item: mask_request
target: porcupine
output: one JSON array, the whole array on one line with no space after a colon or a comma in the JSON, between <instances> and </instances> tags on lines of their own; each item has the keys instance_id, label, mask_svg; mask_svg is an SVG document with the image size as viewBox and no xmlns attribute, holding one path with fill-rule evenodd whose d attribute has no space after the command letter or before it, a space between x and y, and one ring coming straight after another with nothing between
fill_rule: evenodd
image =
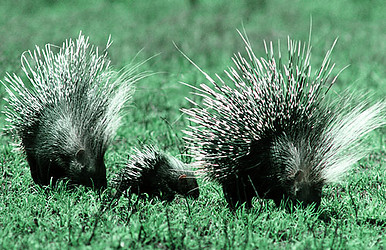
<instances>
[{"instance_id":1,"label":"porcupine","mask_svg":"<svg viewBox=\"0 0 386 250\"><path fill-rule=\"evenodd\" d=\"M217 75L218 83L189 59L185 57L203 73L210 84L201 84L198 88L191 86L202 99L201 104L190 100L194 104L192 108L182 109L192 123L186 131L185 138L193 155L207 177L221 184L227 201L231 208L246 202L247 207L251 207L252 197L271 199L278 205L283 201L291 201L285 204L301 204L305 206L314 203L316 208L320 205L323 186L338 180L351 166L365 155L360 146L363 137L371 131L385 124L385 103L379 102L371 106L363 100L354 106L349 102L354 100L351 94L336 96L337 100L329 102L326 94L338 76L329 79L331 72L335 65L331 63L330 55L335 45L336 40L327 52L320 68L312 76L310 63L311 51L310 41L305 43L288 39L288 61L286 65L279 50L278 59L275 59L272 41L269 46L264 42L267 57L258 59L252 50L249 40L241 34L248 57L244 57L239 53L234 55L233 60L236 68L230 67L226 72L227 80Z\"/></svg>"},{"instance_id":2,"label":"porcupine","mask_svg":"<svg viewBox=\"0 0 386 250\"><path fill-rule=\"evenodd\" d=\"M80 33L76 41L70 39L65 41L61 48L48 43L43 50L37 46L33 52L29 51L23 53L21 60L22 68L28 80L28 84L15 74L6 76L4 85L9 95L6 111L7 119L11 124L8 128L14 136L19 138L21 148L25 151L26 156L34 182L41 185L54 184L58 179L67 178L72 183L92 186L96 189L107 186L106 169L104 162L104 155L120 123L120 110L131 97L133 90L132 83L143 77L143 73L134 74L138 65L123 70L119 73L112 70L107 55L107 50L111 44L110 36L105 49L101 55L94 46L90 46L89 39Z\"/></svg>"},{"instance_id":3,"label":"porcupine","mask_svg":"<svg viewBox=\"0 0 386 250\"><path fill-rule=\"evenodd\" d=\"M130 192L138 194L146 193L152 196L159 196L163 199L170 201L178 194L194 198L198 198L199 194L199 188L194 173L187 165L176 158L160 150L154 146L147 145L135 149L135 154L131 156L126 166L113 178L111 186L116 190L115 198L119 198L124 191L130 188Z\"/></svg>"}]
</instances>

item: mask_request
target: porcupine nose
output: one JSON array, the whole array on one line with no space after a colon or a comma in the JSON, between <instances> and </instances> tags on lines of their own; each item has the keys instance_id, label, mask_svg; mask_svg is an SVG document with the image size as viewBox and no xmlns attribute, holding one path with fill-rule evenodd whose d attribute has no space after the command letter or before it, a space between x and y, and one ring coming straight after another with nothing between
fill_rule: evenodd
<instances>
[{"instance_id":1,"label":"porcupine nose","mask_svg":"<svg viewBox=\"0 0 386 250\"><path fill-rule=\"evenodd\" d=\"M94 183L94 189L98 190L101 189L105 189L107 186L107 181L106 177L101 178L97 179L96 179Z\"/></svg>"},{"instance_id":2,"label":"porcupine nose","mask_svg":"<svg viewBox=\"0 0 386 250\"><path fill-rule=\"evenodd\" d=\"M302 207L306 207L312 205L314 205L316 209L320 206L321 200L321 191L317 188L312 188L314 187L307 185L305 185L300 187L298 191L297 191L293 201L294 202L301 205Z\"/></svg>"},{"instance_id":3,"label":"porcupine nose","mask_svg":"<svg viewBox=\"0 0 386 250\"><path fill-rule=\"evenodd\" d=\"M94 173L90 174L91 178L91 186L96 190L103 189L107 187L106 169L104 163L102 165L98 167Z\"/></svg>"}]
</instances>

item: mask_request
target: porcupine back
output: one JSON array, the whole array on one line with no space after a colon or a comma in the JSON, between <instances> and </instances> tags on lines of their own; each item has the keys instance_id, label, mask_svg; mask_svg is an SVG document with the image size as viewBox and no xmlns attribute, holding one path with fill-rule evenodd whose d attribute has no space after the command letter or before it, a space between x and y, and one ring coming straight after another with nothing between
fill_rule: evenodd
<instances>
[{"instance_id":1,"label":"porcupine back","mask_svg":"<svg viewBox=\"0 0 386 250\"><path fill-rule=\"evenodd\" d=\"M330 61L330 55L335 44L327 52L320 68L312 75L310 62L311 46L288 38L288 60L285 64L280 52L275 59L272 42L268 46L265 42L266 58L257 58L252 49L249 41L240 34L245 43L248 57L244 57L239 53L233 56L234 66L225 71L227 78L214 80L190 60L206 77L210 84L202 84L197 88L193 87L197 95L202 96L202 102L198 104L192 101L195 107L181 110L189 116L192 123L185 138L193 155L201 166L203 171L209 178L218 182L223 186L225 196L231 207L246 202L250 207L252 197L273 199L277 205L283 200L299 201L306 205L313 203L320 204L322 188L324 184L336 181L354 163L364 156L365 152L360 146L362 138L371 131L385 124L385 103L379 102L370 107L365 101L353 107L349 104L352 99L349 95L337 96L337 100L330 102L324 97L337 78L329 79L334 66Z\"/></svg>"},{"instance_id":2,"label":"porcupine back","mask_svg":"<svg viewBox=\"0 0 386 250\"><path fill-rule=\"evenodd\" d=\"M128 68L119 73L112 71L109 66L110 62L107 56L107 50L111 43L109 39L105 50L101 55L97 49L89 44L89 38L80 33L75 42L71 39L65 41L61 48L48 44L42 49L37 46L33 52L27 51L21 56L22 68L28 80L26 84L18 75L7 74L4 85L9 95L6 111L7 119L11 124L8 128L14 135L20 139L20 143L26 154L33 179L37 184L46 185L63 177L69 178L71 182L97 188L106 186L106 171L103 157L120 123L120 110L131 97L133 89L132 83L142 78L142 74L134 75L135 67Z\"/></svg>"},{"instance_id":3,"label":"porcupine back","mask_svg":"<svg viewBox=\"0 0 386 250\"><path fill-rule=\"evenodd\" d=\"M198 198L199 194L199 188L193 171L185 164L176 158L162 151L155 146L147 145L135 149L135 153L131 156L125 167L115 176L111 182L111 186L117 190L116 196L117 198L126 190L130 188L130 192L138 194L146 193L152 196L159 196L162 194L161 198L169 201L173 199L176 194Z\"/></svg>"}]
</instances>

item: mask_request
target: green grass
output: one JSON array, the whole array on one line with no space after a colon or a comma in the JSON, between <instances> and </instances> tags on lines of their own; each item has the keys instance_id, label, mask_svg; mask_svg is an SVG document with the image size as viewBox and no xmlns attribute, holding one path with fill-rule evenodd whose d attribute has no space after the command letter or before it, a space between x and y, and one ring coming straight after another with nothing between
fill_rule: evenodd
<instances>
[{"instance_id":1,"label":"green grass","mask_svg":"<svg viewBox=\"0 0 386 250\"><path fill-rule=\"evenodd\" d=\"M159 73L137 83L132 105L127 109L122 126L105 158L109 178L123 165L132 148L141 143L154 143L174 155L180 154L182 131L187 125L186 117L181 115L180 108L190 106L184 97L191 96L189 88L179 83L181 81L196 85L206 80L176 49L172 42L210 74L220 73L230 65L232 53L243 51L243 44L235 29L245 29L257 55L263 55L263 40L282 40L283 45L288 35L295 39L307 40L311 15L313 22L312 40L313 48L313 65L318 65L335 38L340 37L332 56L337 65L334 74L350 63L331 90L338 93L347 88L356 93L370 92L372 101L383 99L386 94L385 52L386 48L385 17L386 5L382 0L364 1L354 0L332 1L281 0L237 1L200 1L193 7L188 0L153 1L149 0L134 1L124 0L71 1L39 0L35 1L8 1L0 2L0 79L4 79L6 72L21 74L20 57L22 52L47 43L60 44L69 37L76 38L80 30L90 37L90 41L103 48L110 33L114 42L110 51L113 66L118 69L129 63L141 50L135 61L140 62L160 52L140 69ZM217 248L279 248L321 249L325 248L372 249L385 248L384 233L386 229L386 173L385 169L386 129L375 131L366 142L370 155L359 162L340 183L325 188L320 212L314 213L309 209L300 209L290 212L275 206L271 201L256 200L252 209L239 208L234 214L228 209L220 186L200 179L200 198L196 201L177 197L171 204L155 199L140 199L136 196L122 198L116 206L99 215L98 210L101 204L101 196L83 187L72 190L65 189L65 182L53 189L40 188L33 183L27 163L22 153L14 150L10 136L2 132L0 151L0 248L90 248L94 249L117 248ZM7 97L4 88L0 85L0 98ZM0 128L7 123L1 114ZM0 101L1 111L6 102Z\"/></svg>"}]
</instances>

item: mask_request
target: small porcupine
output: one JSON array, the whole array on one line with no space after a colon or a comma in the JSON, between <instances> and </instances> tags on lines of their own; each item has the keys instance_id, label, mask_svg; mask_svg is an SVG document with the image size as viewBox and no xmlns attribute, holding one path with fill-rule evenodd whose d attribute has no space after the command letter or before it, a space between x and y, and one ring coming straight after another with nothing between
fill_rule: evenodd
<instances>
[{"instance_id":1,"label":"small porcupine","mask_svg":"<svg viewBox=\"0 0 386 250\"><path fill-rule=\"evenodd\" d=\"M348 95L338 97L337 101L328 102L326 94L336 79L328 79L334 66L330 61L330 55L335 43L327 53L319 70L312 76L310 63L311 51L310 42L303 44L288 38L288 63L284 62L279 49L278 59L274 58L272 41L269 47L264 42L267 58L258 59L252 50L249 40L241 34L248 57L244 57L239 53L234 55L233 60L236 67L225 71L227 79L223 79L217 75L218 83L185 56L196 67L203 73L212 86L204 84L194 88L202 99L201 105L190 100L194 107L181 110L188 115L191 122L185 138L193 155L208 178L216 181L222 185L227 202L232 208L245 202L250 208L252 197L273 199L277 205L286 200L307 205L314 203L316 207L320 206L323 185L336 181L354 163L365 155L359 146L363 137L371 131L385 124L385 103L379 102L370 107L363 101L354 107L349 103L353 99Z\"/></svg>"},{"instance_id":2,"label":"small porcupine","mask_svg":"<svg viewBox=\"0 0 386 250\"><path fill-rule=\"evenodd\" d=\"M115 197L119 198L124 191L130 188L130 192L138 194L146 193L152 196L158 196L162 194L161 198L170 201L178 194L194 198L198 198L199 194L199 188L194 173L187 165L176 158L163 152L154 146L148 146L146 145L139 149L135 149L135 154L131 156L125 168L122 169L112 180L111 185L116 191Z\"/></svg>"},{"instance_id":3,"label":"small porcupine","mask_svg":"<svg viewBox=\"0 0 386 250\"><path fill-rule=\"evenodd\" d=\"M134 74L138 65L126 69L119 73L110 69L110 62L107 56L107 50L111 44L109 37L106 48L101 55L95 47L89 45L89 38L80 33L76 41L70 39L65 41L61 48L48 43L43 50L37 46L33 52L29 51L23 53L21 59L22 69L28 79L28 84L15 74L6 76L4 85L9 95L6 111L7 119L11 124L8 128L19 139L21 148L25 151L34 182L41 185L48 185L52 179L53 184L61 178L68 178L73 183L99 188L107 186L106 171L104 160L104 155L120 123L120 110L131 97L133 90L132 83L143 77L143 73Z\"/></svg>"}]
</instances>

